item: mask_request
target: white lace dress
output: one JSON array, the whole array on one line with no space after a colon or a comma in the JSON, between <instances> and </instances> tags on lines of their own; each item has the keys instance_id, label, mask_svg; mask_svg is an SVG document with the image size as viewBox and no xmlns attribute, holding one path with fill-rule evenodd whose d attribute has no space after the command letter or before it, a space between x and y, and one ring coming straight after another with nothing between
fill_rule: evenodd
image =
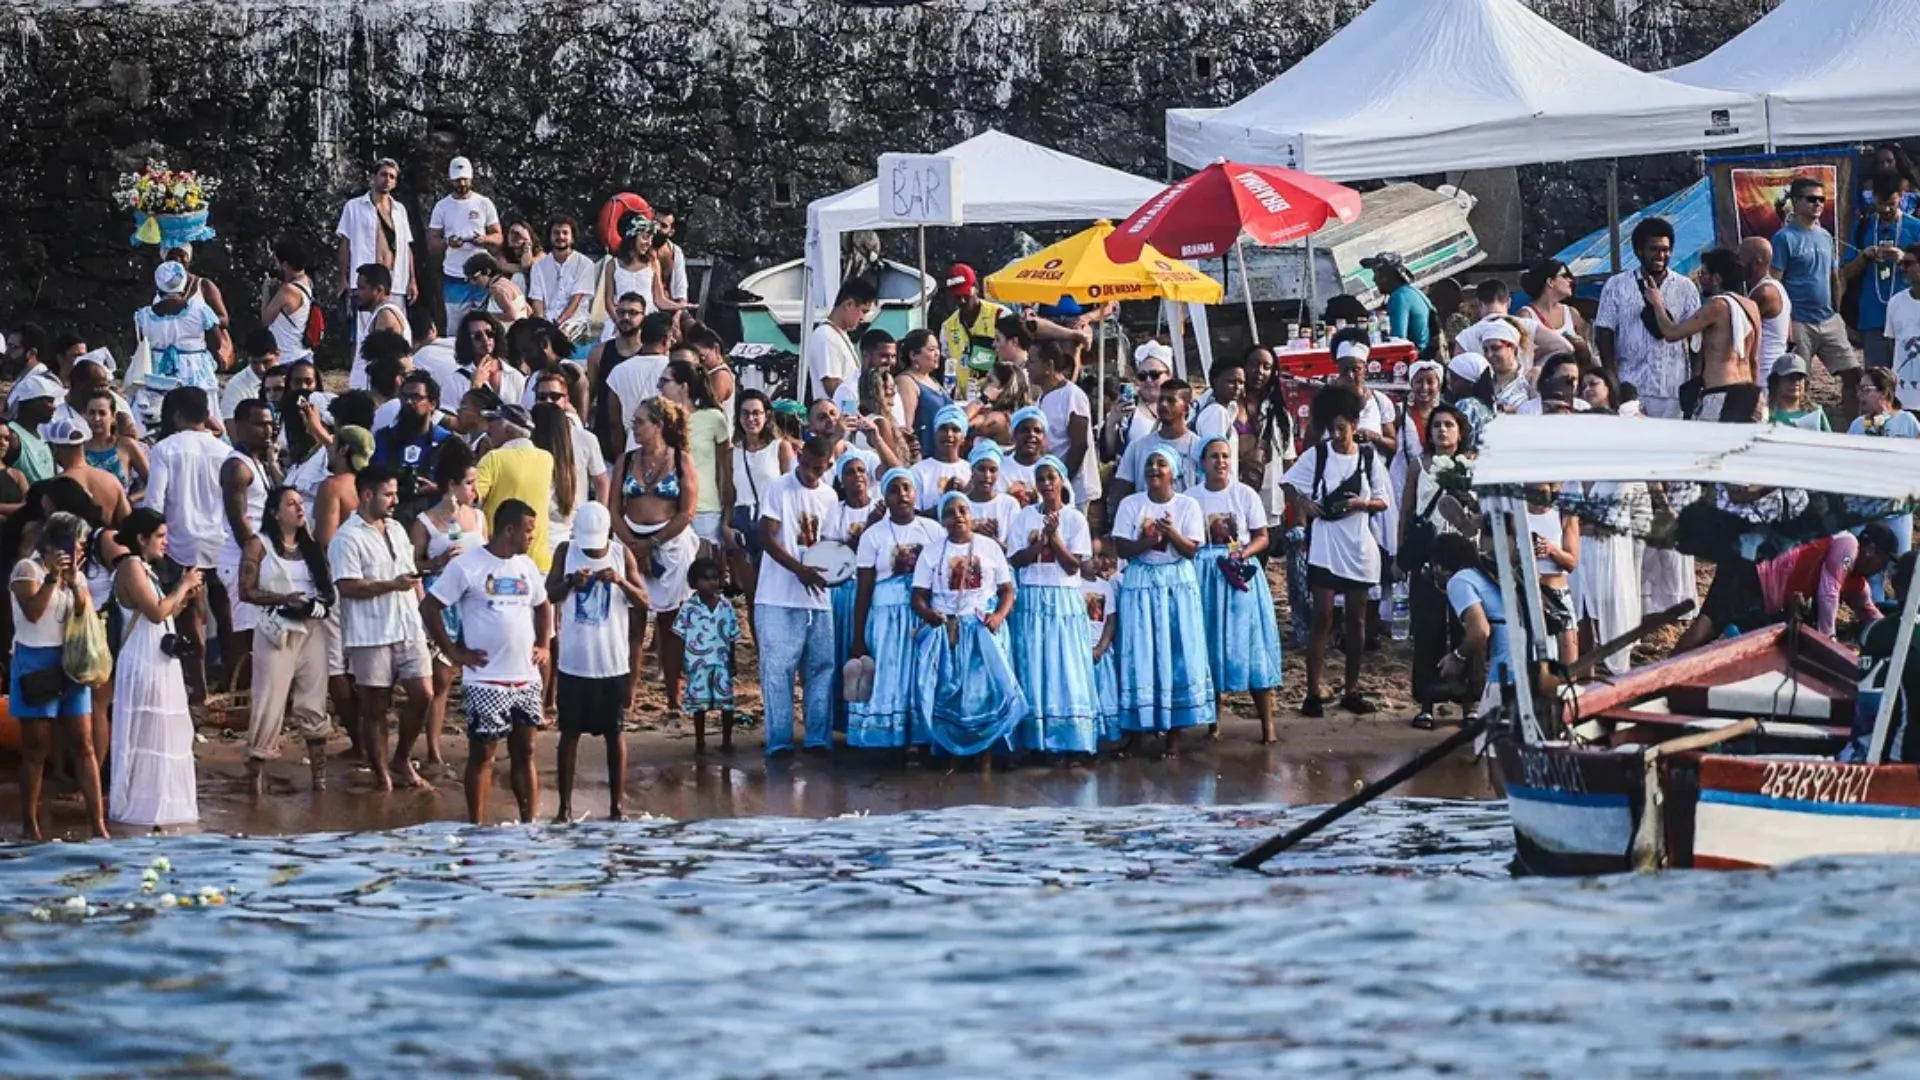
<instances>
[{"instance_id":1,"label":"white lace dress","mask_svg":"<svg viewBox=\"0 0 1920 1080\"><path fill-rule=\"evenodd\" d=\"M110 812L112 821L139 826L160 826L198 822L193 725L181 662L161 651L160 640L174 629L172 619L157 624L123 604L125 635L116 659L115 688L111 722ZM146 571L157 594L161 590L151 567Z\"/></svg>"}]
</instances>

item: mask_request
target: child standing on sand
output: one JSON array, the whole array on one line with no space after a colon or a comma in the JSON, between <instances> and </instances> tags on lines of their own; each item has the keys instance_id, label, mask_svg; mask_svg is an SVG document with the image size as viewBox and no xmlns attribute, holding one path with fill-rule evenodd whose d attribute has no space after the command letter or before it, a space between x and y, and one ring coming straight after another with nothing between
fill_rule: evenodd
<instances>
[{"instance_id":1,"label":"child standing on sand","mask_svg":"<svg viewBox=\"0 0 1920 1080\"><path fill-rule=\"evenodd\" d=\"M1096 721L1098 739L1103 742L1115 742L1123 737L1118 700L1118 679L1115 659L1119 620L1113 579L1117 571L1117 563L1109 540L1102 538L1093 541L1093 556L1082 563L1080 587L1086 614L1088 635L1094 662L1094 680L1098 698Z\"/></svg>"},{"instance_id":2,"label":"child standing on sand","mask_svg":"<svg viewBox=\"0 0 1920 1080\"><path fill-rule=\"evenodd\" d=\"M734 646L741 636L735 610L721 592L720 564L709 558L697 559L689 571L689 581L694 593L676 615L674 631L685 640L687 685L683 708L694 717L696 754L706 750L706 711L712 709L721 713L721 752L730 754L735 717L732 678Z\"/></svg>"}]
</instances>

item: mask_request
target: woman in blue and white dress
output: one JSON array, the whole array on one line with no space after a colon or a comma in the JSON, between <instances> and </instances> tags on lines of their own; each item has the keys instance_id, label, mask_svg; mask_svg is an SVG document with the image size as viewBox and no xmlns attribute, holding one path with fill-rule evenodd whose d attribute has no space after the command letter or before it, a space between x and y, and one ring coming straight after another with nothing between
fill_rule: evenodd
<instances>
[{"instance_id":1,"label":"woman in blue and white dress","mask_svg":"<svg viewBox=\"0 0 1920 1080\"><path fill-rule=\"evenodd\" d=\"M1085 516L1073 506L1064 463L1050 454L1041 458L1033 470L1038 503L1018 511L1006 540L1018 582L1017 601L1011 622L1014 668L1032 713L1015 738L1017 749L1048 754L1092 754L1097 751L1100 702L1079 574L1081 563L1093 555L1091 532Z\"/></svg>"},{"instance_id":2,"label":"woman in blue and white dress","mask_svg":"<svg viewBox=\"0 0 1920 1080\"><path fill-rule=\"evenodd\" d=\"M1233 457L1226 436L1216 436L1204 442L1201 453L1204 483L1186 493L1198 504L1203 516L1204 542L1195 559L1205 625L1208 661L1217 701L1229 693L1252 693L1264 743L1276 742L1272 691L1281 684L1281 648L1274 606L1262 560L1269 549L1268 521L1258 493L1235 478Z\"/></svg>"},{"instance_id":3,"label":"woman in blue and white dress","mask_svg":"<svg viewBox=\"0 0 1920 1080\"><path fill-rule=\"evenodd\" d=\"M842 498L822 530L822 540L841 543L854 552L858 551L861 537L878 508L872 494L866 459L850 450L842 454L835 462L835 485ZM852 648L859 623L856 618L857 575L833 587L830 596L834 621L835 655L833 694L835 729L846 731L850 711L842 693L841 675L845 665L853 654Z\"/></svg>"},{"instance_id":4,"label":"woman in blue and white dress","mask_svg":"<svg viewBox=\"0 0 1920 1080\"><path fill-rule=\"evenodd\" d=\"M1011 666L1006 623L1016 605L1012 572L998 543L973 533L969 504L964 492L951 492L941 498L937 510L946 535L923 553L913 575L913 611L924 624L915 635L915 724L926 728L931 744L947 753L962 757L1012 748L1012 735L1027 718L1029 707Z\"/></svg>"},{"instance_id":5,"label":"woman in blue and white dress","mask_svg":"<svg viewBox=\"0 0 1920 1080\"><path fill-rule=\"evenodd\" d=\"M1005 492L1004 478L1000 467L1006 456L1002 450L989 439L979 439L969 454L970 475L966 490L974 534L994 539L1006 554L1015 549L1009 538L1014 518L1021 508L1021 504Z\"/></svg>"},{"instance_id":6,"label":"woman in blue and white dress","mask_svg":"<svg viewBox=\"0 0 1920 1080\"><path fill-rule=\"evenodd\" d=\"M194 386L206 392L210 403L217 404L219 396L218 371L214 355L221 345L220 317L197 295L186 295L190 274L180 262L162 262L153 275L158 295L152 304L134 313L136 332L146 344L149 357L144 371L129 371L128 385L134 389L132 404L144 416L157 423L161 398L177 386ZM214 423L218 429L217 408Z\"/></svg>"},{"instance_id":7,"label":"woman in blue and white dress","mask_svg":"<svg viewBox=\"0 0 1920 1080\"><path fill-rule=\"evenodd\" d=\"M1117 554L1128 561L1118 592L1121 621L1119 671L1121 726L1131 739L1140 732L1163 732L1165 752L1169 757L1178 753L1178 731L1215 721L1214 691L1207 659L1203 611L1193 562L1203 536L1203 515L1197 502L1172 488L1181 466L1177 453L1167 445L1150 451L1143 468L1146 489L1127 496L1116 509L1112 533Z\"/></svg>"},{"instance_id":8,"label":"woman in blue and white dress","mask_svg":"<svg viewBox=\"0 0 1920 1080\"><path fill-rule=\"evenodd\" d=\"M911 608L911 583L923 551L942 540L942 530L929 519L917 514L914 473L898 467L883 474L880 489L887 514L862 532L857 549L856 594L852 624L865 632L849 641L849 657L871 656L874 666L871 692L866 701L849 703L846 738L848 747L898 749L927 743L927 732L911 725L914 696L914 636L921 623Z\"/></svg>"}]
</instances>

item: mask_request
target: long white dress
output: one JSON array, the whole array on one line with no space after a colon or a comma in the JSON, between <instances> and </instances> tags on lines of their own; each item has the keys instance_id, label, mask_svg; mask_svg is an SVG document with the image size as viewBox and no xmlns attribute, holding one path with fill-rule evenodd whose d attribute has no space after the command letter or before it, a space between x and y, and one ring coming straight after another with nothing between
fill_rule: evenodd
<instances>
[{"instance_id":1,"label":"long white dress","mask_svg":"<svg viewBox=\"0 0 1920 1080\"><path fill-rule=\"evenodd\" d=\"M140 826L175 825L197 822L197 791L194 756L194 732L182 667L177 659L167 656L160 648L161 637L173 631L173 620L157 624L122 604L126 632L116 660L114 701L112 705L110 807L112 821ZM157 594L161 590L151 567L148 576Z\"/></svg>"}]
</instances>

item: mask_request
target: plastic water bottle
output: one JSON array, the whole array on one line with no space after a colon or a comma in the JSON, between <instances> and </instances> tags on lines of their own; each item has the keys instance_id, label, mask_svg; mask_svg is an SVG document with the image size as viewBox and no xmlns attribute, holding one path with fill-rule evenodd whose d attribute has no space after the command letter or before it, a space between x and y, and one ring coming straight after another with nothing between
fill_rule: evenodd
<instances>
[{"instance_id":1,"label":"plastic water bottle","mask_svg":"<svg viewBox=\"0 0 1920 1080\"><path fill-rule=\"evenodd\" d=\"M1410 593L1408 583L1404 580L1397 580L1392 584L1390 632L1392 639L1397 642L1407 641L1410 637Z\"/></svg>"}]
</instances>

